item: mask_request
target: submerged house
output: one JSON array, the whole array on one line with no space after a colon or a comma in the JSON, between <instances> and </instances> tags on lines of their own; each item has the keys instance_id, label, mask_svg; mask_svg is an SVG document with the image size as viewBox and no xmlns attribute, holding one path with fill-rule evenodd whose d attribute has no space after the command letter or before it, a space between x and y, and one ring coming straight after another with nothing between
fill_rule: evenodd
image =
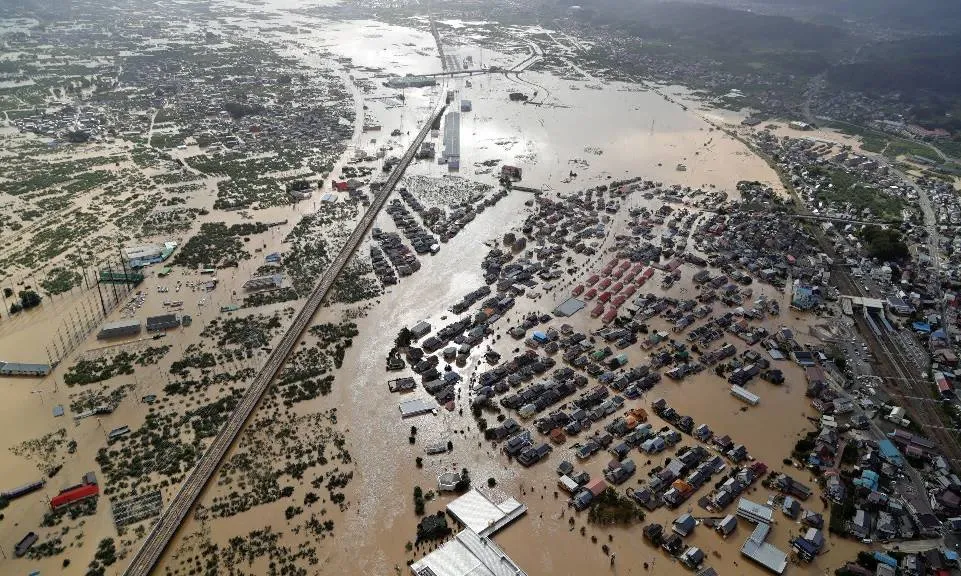
<instances>
[{"instance_id":1,"label":"submerged house","mask_svg":"<svg viewBox=\"0 0 961 576\"><path fill-rule=\"evenodd\" d=\"M815 287L807 286L798 282L793 285L792 294L791 307L800 311L808 311L813 309L820 305L822 300L821 296L820 289Z\"/></svg>"}]
</instances>

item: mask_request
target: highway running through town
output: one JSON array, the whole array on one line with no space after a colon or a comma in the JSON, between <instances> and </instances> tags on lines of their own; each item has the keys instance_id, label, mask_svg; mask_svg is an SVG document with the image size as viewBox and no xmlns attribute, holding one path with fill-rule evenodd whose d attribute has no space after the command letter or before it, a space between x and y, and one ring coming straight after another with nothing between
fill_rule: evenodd
<instances>
[{"instance_id":1,"label":"highway running through town","mask_svg":"<svg viewBox=\"0 0 961 576\"><path fill-rule=\"evenodd\" d=\"M345 245L319 281L277 346L272 351L227 422L192 470L176 495L163 512L123 574L127 576L147 576L154 568L220 464L252 413L307 327L338 276L360 244L429 132L433 123L442 115L446 107L441 96L441 101L421 129L374 199L370 207L358 223Z\"/></svg>"}]
</instances>

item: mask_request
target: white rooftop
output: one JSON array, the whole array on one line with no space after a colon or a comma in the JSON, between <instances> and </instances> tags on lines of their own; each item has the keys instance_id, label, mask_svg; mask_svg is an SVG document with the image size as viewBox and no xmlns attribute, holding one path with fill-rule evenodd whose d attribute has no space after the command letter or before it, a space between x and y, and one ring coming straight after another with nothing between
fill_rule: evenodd
<instances>
[{"instance_id":1,"label":"white rooftop","mask_svg":"<svg viewBox=\"0 0 961 576\"><path fill-rule=\"evenodd\" d=\"M146 244L144 245L125 247L123 250L124 255L129 259L134 260L134 259L155 257L161 254L163 247L157 244Z\"/></svg>"},{"instance_id":2,"label":"white rooftop","mask_svg":"<svg viewBox=\"0 0 961 576\"><path fill-rule=\"evenodd\" d=\"M770 524L773 520L773 510L766 506L756 503L745 498L740 498L737 509L737 515L756 523L765 523Z\"/></svg>"},{"instance_id":3,"label":"white rooftop","mask_svg":"<svg viewBox=\"0 0 961 576\"><path fill-rule=\"evenodd\" d=\"M399 409L403 418L411 417L432 412L436 409L437 405L435 401L418 398L402 402L399 405Z\"/></svg>"},{"instance_id":4,"label":"white rooftop","mask_svg":"<svg viewBox=\"0 0 961 576\"><path fill-rule=\"evenodd\" d=\"M447 504L447 512L470 530L482 536L490 536L526 512L526 507L513 498L509 498L500 503L496 504L475 488L471 488L467 493Z\"/></svg>"},{"instance_id":5,"label":"white rooftop","mask_svg":"<svg viewBox=\"0 0 961 576\"><path fill-rule=\"evenodd\" d=\"M411 565L411 573L417 576L527 576L499 547L486 537L481 536L469 529L465 529L438 549Z\"/></svg>"},{"instance_id":6,"label":"white rooftop","mask_svg":"<svg viewBox=\"0 0 961 576\"><path fill-rule=\"evenodd\" d=\"M766 568L778 574L783 573L787 565L787 556L784 552L772 545L765 542L766 537L771 529L771 525L764 523L759 523L755 529L742 546L741 553Z\"/></svg>"},{"instance_id":7,"label":"white rooftop","mask_svg":"<svg viewBox=\"0 0 961 576\"><path fill-rule=\"evenodd\" d=\"M754 405L758 404L760 399L757 395L738 385L731 385L731 393L736 397L750 404Z\"/></svg>"},{"instance_id":8,"label":"white rooftop","mask_svg":"<svg viewBox=\"0 0 961 576\"><path fill-rule=\"evenodd\" d=\"M854 296L849 296L845 295L841 297L850 300L853 305L866 307L872 309L883 309L883 301L879 299L873 298Z\"/></svg>"}]
</instances>

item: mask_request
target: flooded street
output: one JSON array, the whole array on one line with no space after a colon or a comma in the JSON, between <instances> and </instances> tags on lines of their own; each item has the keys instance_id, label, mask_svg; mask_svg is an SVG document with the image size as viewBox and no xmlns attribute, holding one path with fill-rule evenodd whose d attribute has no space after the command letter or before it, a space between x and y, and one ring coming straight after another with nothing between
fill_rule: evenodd
<instances>
[{"instance_id":1,"label":"flooded street","mask_svg":"<svg viewBox=\"0 0 961 576\"><path fill-rule=\"evenodd\" d=\"M501 164L522 168L521 187L478 215L435 253L420 256L421 268L367 302L321 307L312 324L355 322L357 330L335 375L331 392L282 409L299 423L322 414L343 437L351 459L336 466L352 473L343 505L324 499L314 508L335 526L325 538L292 529L290 510L313 491L309 476L289 480L289 494L224 518L212 513L221 501L249 487L219 471L165 554L155 573L193 575L210 542L225 549L231 540L271 526L289 551L310 542L319 552L310 574L407 574L406 564L423 556L427 548L404 549L415 540L414 487L435 491L439 474L467 468L476 488L525 503L529 513L492 538L527 574L685 574L688 569L641 540L641 523L629 528L588 525L586 512L575 513L557 487L556 464L567 459L599 479L608 457L576 460L571 438L542 463L525 469L484 438L470 412L471 381L489 366L483 355L493 349L506 360L523 350L524 342L506 334L528 312L549 313L569 297L572 288L611 259L615 236L631 233L628 215L630 208L658 209L665 201L633 193L604 222L606 238L597 255L570 255L574 275L531 290L494 327L494 333L451 366L461 377L454 409L402 420L398 402L428 396L420 387L404 396L388 392L387 381L411 372L388 372L384 364L400 329L426 320L436 329L458 317L447 309L485 282L482 264L490 248L503 247L503 235L522 226L538 197L556 200L585 189L635 177L675 186L721 191L736 199L738 181L756 181L784 194L778 175L742 143L710 122L736 129L739 114L707 114L668 100L656 88L599 80L586 74L563 78L543 70L442 78L436 86L398 90L383 87L389 76L440 72L436 41L420 22L417 29L369 20L329 20L299 13L300 2L274 1L262 20L243 11L210 27L224 35L238 27L283 44L283 54L320 68L337 60L336 72L349 86L357 116L348 148L309 200L255 211L240 210L202 217L197 222L272 223L272 227L248 245L255 256L216 272L216 285L207 290L200 271L177 269L161 278L153 267L137 293L115 296L119 304L106 320L185 311L194 322L154 341L148 335L119 344L118 350L164 344L184 356L211 326L244 303L243 282L262 273L263 255L291 250L290 234L303 218L328 212L350 194L330 186L346 168L362 164L372 182L385 180L384 160L401 156L437 102L451 94L452 106L471 101L460 115L460 169L455 171L432 158L414 161L405 176L432 183L473 182L497 188ZM122 426L138 427L163 409L203 407L213 397L206 391L181 397L163 395L171 380L168 362L111 379L111 388L126 387L128 398L116 412L75 422L68 416L50 422L53 405L70 403L75 392L62 384L66 368L78 359L106 354L108 347L93 340L98 325L92 311L102 305L95 289L80 288L46 301L43 308L0 323L0 359L46 363L45 347L62 326L84 325L63 363L44 381L0 379L0 418L5 434L0 446L0 465L10 486L35 480L39 467L13 452L23 442L66 427L77 451L60 474L72 480L93 467L107 431ZM681 413L745 445L755 459L813 485L811 474L781 464L804 432L816 429L801 368L781 361L785 384L756 383L760 405L747 408L711 370L677 381L666 379L624 408L645 407L660 397ZM728 540L701 525L686 542L705 550L708 565L729 576L767 573L740 555L739 548L752 528L744 520ZM526 57L523 43L501 52L479 47L468 34L447 47L448 56L506 67ZM756 283L754 295L778 300L783 313L759 322L771 332L790 327L800 342L811 342L808 320L789 312L790 295ZM790 566L792 574L823 574L856 555L859 545L828 536L828 551L808 566ZM227 458L278 444L262 412L257 412ZM17 541L25 530L9 526L41 516L49 502L38 500L6 510L4 542ZM259 370L280 336L273 334L247 358L212 368L214 377L239 369ZM88 541L71 544L87 552L111 529L110 503L102 497L101 510L90 520ZM547 326L593 333L604 325L586 309L568 318L553 318ZM710 490L706 485L683 508L651 512L645 522L668 524L685 510L702 519L710 515L695 503ZM777 512L770 541L784 551L802 528ZM689 265L682 279L666 291L653 282L641 290L683 299L696 296ZM255 312L281 316L285 327L302 298L259 306ZM633 453L641 480L665 459ZM637 346L627 348L628 368L648 363L651 354ZM454 195L418 198L427 206L448 206L468 199ZM269 558L260 557L239 568L247 573L268 573ZM399 230L392 216L382 211L373 226L389 233ZM764 504L772 495L757 483L744 496ZM426 456L425 445L450 441L450 453ZM446 494L427 502L427 514L441 510L452 497ZM166 504L176 493L179 484L165 481L159 490ZM374 242L369 231L357 254L366 262ZM202 153L198 146L184 147L173 154L186 159ZM58 571L59 558L36 563L48 574ZM672 330L663 318L653 318L650 330ZM427 137L441 152L444 129ZM331 224L349 231L360 216ZM816 495L805 506L827 515ZM152 393L162 396L156 407L141 400ZM606 543L617 559L612 563L600 547ZM523 92L528 102L512 101L511 92ZM51 496L67 480L50 482ZM122 552L134 553L140 534ZM655 430L667 423L650 414ZM409 442L411 426L417 426L416 443ZM305 335L302 348L319 338Z\"/></svg>"},{"instance_id":2,"label":"flooded street","mask_svg":"<svg viewBox=\"0 0 961 576\"><path fill-rule=\"evenodd\" d=\"M561 459L577 462L570 448L556 447L548 462L525 470L484 441L470 415L439 409L437 415L400 420L395 407L402 398L387 392L386 381L397 376L383 369L384 351L392 347L396 326L410 326L420 320L442 325L446 307L479 282L478 265L484 251L472 237L473 251L459 235L414 278L394 289L391 296L409 305L378 304L360 324L363 344L352 349L345 360L345 381L356 383L343 389L341 409L350 415L350 436L357 445L359 480L355 487L357 507L346 517L350 541L363 542L356 554L340 560L344 570L383 574L410 558L401 545L412 536L416 523L410 495L415 485L433 489L436 475L466 467L477 485L490 476L498 480L494 494L514 497L529 507L528 515L498 534L494 540L529 574L567 573L578 574L608 569L608 559L590 539L593 534L603 543L612 534L611 549L618 558L612 573L641 574L644 561L652 565L653 574L686 572L661 552L640 543L639 529L588 527L585 537L578 530L585 525L584 512L571 530L567 520L574 512L565 505L566 495L558 492L554 468ZM745 443L755 458L804 482L815 482L808 473L780 466L803 431L815 428L806 418L817 415L804 396L804 379L799 367L779 363L787 381L781 386L766 384L756 391L763 398L759 407L746 409L710 371L677 382L665 379L635 404L649 409L649 402L661 397L682 414ZM708 552L710 564L726 574L765 574L739 555L739 546L752 527L743 523L737 532L725 541L705 527L699 527L689 542ZM494 337L493 348L507 358L520 343L502 332L512 320L530 311L548 311L567 297L566 291L514 309ZM859 547L847 540L830 539L829 552L806 568L791 567L793 573L819 574L855 555ZM777 513L778 521L768 541L789 550L788 540L803 529ZM423 470L412 465L424 445L449 439L455 444L452 454L426 457ZM685 510L704 518L710 514L694 507L694 501L675 511L660 510L648 515L649 520L667 525ZM601 327L600 321L588 319L586 310L564 320L582 331ZM516 207L506 203L476 219L477 231ZM803 336L808 326L787 316L764 323L772 331L787 324ZM457 372L468 377L482 361L477 349L466 361L455 364ZM606 458L598 456L582 468L599 478ZM763 503L773 494L757 485L744 496ZM644 461L644 456L633 455L639 466L639 477L662 459ZM644 351L629 349L630 367L647 360ZM406 440L410 424L418 427L418 445L410 446ZM428 505L428 512L439 509L453 497L445 496ZM826 514L824 506L813 498L806 505ZM655 429L666 424L651 414ZM463 272L444 274L441 270L454 267ZM468 392L461 385L459 407ZM674 293L688 288L675 286Z\"/></svg>"},{"instance_id":3,"label":"flooded street","mask_svg":"<svg viewBox=\"0 0 961 576\"><path fill-rule=\"evenodd\" d=\"M514 496L531 508L527 516L494 538L529 574L563 573L576 574L608 568L607 559L589 539L595 533L603 542L611 533L617 560L613 573L643 573L642 564L650 561L653 574L685 572L660 552L640 545L639 528L589 529L586 537L568 527L570 511L556 495L554 465L562 459L574 460L568 448L557 448L548 463L526 470L508 462L499 449L483 442L470 415L440 409L436 415L400 420L396 406L401 398L388 392L385 381L397 376L384 370L384 362L398 329L425 319L436 327L452 316L445 309L482 282L481 262L489 246L497 245L503 232L521 223L529 193L517 192L479 217L426 261L421 271L388 290L358 323L360 332L337 377L336 396L317 404L339 408L357 464L344 531L337 537L351 543L350 553L330 549L326 567L352 573L386 574L400 568L413 556L404 550L404 543L412 540L416 524L411 497L414 485L433 490L438 473L468 468L477 485L495 477L498 494ZM587 82L563 80L547 74L524 73L525 83L501 75L451 80L444 88L457 91L457 98L472 100L472 111L461 115L461 170L455 175L493 184L494 176L484 163L495 160L524 167L524 185L547 190L550 197L632 175L690 186L714 186L734 193L733 184L742 179L757 180L781 188L771 169L733 138L713 129L707 122L653 92L626 85L606 85L602 91L586 88ZM788 383L781 387L764 386L761 407L746 411L712 375L705 373L679 383L664 381L641 402L663 397L680 411L746 443L755 457L776 468L814 415L803 395L803 379L797 367L784 367ZM738 549L749 527L743 525L737 536L725 541L702 527L691 542L709 552L709 562L726 574L759 574L764 572L739 556ZM498 330L492 347L506 357L518 346L515 340L501 336L511 320L530 310L548 311L568 296L561 288L513 311ZM853 546L837 540L829 553L803 571L816 574L852 555ZM423 470L413 464L426 444L449 439L455 447L451 454L426 457ZM509 102L507 92L520 89L549 93L541 107ZM383 128L410 123L409 107L380 111ZM418 161L407 173L442 178L450 174L446 166ZM480 365L484 345L454 366L466 378ZM782 519L771 540L785 550L790 535L801 529ZM600 326L583 311L568 321L581 330ZM650 517L666 524L678 514L661 510ZM441 509L450 498L446 496L428 504L428 512ZM410 425L418 426L418 444L407 443ZM748 496L762 502L770 495L756 487ZM595 460L585 469L599 477L602 461ZM458 407L466 406L466 384L460 385ZM392 229L390 218L382 214L375 226ZM645 358L641 351L631 351L631 366ZM244 532L231 522L222 535ZM795 323L797 331L806 333L804 323ZM654 204L637 198L631 202Z\"/></svg>"}]
</instances>

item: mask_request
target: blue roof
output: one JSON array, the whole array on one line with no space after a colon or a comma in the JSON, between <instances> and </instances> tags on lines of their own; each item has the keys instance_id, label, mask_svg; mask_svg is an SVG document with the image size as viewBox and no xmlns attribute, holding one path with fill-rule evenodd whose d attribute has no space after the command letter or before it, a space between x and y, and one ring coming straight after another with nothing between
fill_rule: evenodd
<instances>
[{"instance_id":1,"label":"blue roof","mask_svg":"<svg viewBox=\"0 0 961 576\"><path fill-rule=\"evenodd\" d=\"M534 331L533 334L533 338L537 340L546 340L547 338L546 334L544 332L540 331Z\"/></svg>"},{"instance_id":2,"label":"blue roof","mask_svg":"<svg viewBox=\"0 0 961 576\"><path fill-rule=\"evenodd\" d=\"M854 481L855 484L869 489L873 491L878 487L879 481L879 475L875 472L871 470L863 470L860 478L856 478Z\"/></svg>"},{"instance_id":3,"label":"blue roof","mask_svg":"<svg viewBox=\"0 0 961 576\"><path fill-rule=\"evenodd\" d=\"M930 324L923 322L915 322L911 325L914 330L923 332L927 333L931 333L931 328Z\"/></svg>"},{"instance_id":4,"label":"blue roof","mask_svg":"<svg viewBox=\"0 0 961 576\"><path fill-rule=\"evenodd\" d=\"M456 372L452 370L444 373L442 378L445 382L460 381L462 377Z\"/></svg>"},{"instance_id":5,"label":"blue roof","mask_svg":"<svg viewBox=\"0 0 961 576\"><path fill-rule=\"evenodd\" d=\"M894 568L897 568L897 560L889 555L876 551L874 553L874 559L881 563L886 564Z\"/></svg>"},{"instance_id":6,"label":"blue roof","mask_svg":"<svg viewBox=\"0 0 961 576\"><path fill-rule=\"evenodd\" d=\"M946 560L951 561L956 561L959 559L959 555L957 552L950 550L943 550L943 554Z\"/></svg>"},{"instance_id":7,"label":"blue roof","mask_svg":"<svg viewBox=\"0 0 961 576\"><path fill-rule=\"evenodd\" d=\"M900 465L902 462L902 458L901 454L890 439L885 439L880 441L879 442L879 450L882 456L896 465Z\"/></svg>"},{"instance_id":8,"label":"blue roof","mask_svg":"<svg viewBox=\"0 0 961 576\"><path fill-rule=\"evenodd\" d=\"M819 548L814 543L807 540L803 538L798 537L791 541L791 544L795 546L805 552L811 555L815 555L819 552Z\"/></svg>"}]
</instances>

